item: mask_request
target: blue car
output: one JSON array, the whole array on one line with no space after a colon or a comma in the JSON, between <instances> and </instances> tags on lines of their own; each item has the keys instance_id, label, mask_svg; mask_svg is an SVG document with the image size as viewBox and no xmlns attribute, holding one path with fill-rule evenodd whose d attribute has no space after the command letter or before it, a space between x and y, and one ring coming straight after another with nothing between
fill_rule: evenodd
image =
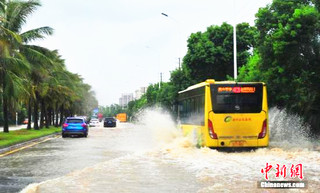
<instances>
[{"instance_id":1,"label":"blue car","mask_svg":"<svg viewBox=\"0 0 320 193\"><path fill-rule=\"evenodd\" d=\"M62 126L62 137L64 138L71 135L81 135L85 137L89 136L88 135L88 126L86 123L84 118L74 117L67 117L63 125Z\"/></svg>"}]
</instances>

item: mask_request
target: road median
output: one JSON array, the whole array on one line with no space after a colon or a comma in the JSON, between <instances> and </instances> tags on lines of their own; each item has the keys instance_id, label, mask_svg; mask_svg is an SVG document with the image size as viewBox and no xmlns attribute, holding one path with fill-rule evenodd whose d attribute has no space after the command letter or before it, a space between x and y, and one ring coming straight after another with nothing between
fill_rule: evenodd
<instances>
[{"instance_id":1,"label":"road median","mask_svg":"<svg viewBox=\"0 0 320 193\"><path fill-rule=\"evenodd\" d=\"M61 131L61 127L51 127L49 128L45 128L38 130L29 130L25 129L13 131L11 131L8 133L0 133L0 156L1 158L1 154L19 149L26 146L31 146L34 144L41 143L39 142L45 141L55 136L60 135Z\"/></svg>"}]
</instances>

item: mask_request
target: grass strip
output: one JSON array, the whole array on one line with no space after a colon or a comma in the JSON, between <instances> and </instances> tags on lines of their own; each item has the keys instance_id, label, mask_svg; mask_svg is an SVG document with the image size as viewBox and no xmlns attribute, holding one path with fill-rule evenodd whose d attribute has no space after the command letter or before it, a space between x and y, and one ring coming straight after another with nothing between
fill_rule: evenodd
<instances>
[{"instance_id":1,"label":"grass strip","mask_svg":"<svg viewBox=\"0 0 320 193\"><path fill-rule=\"evenodd\" d=\"M0 132L0 148L4 148L9 146L24 142L41 137L52 134L61 132L61 128L59 127L48 127L50 128L45 128L38 130L30 129L32 130L23 129L19 130L11 131L8 133Z\"/></svg>"}]
</instances>

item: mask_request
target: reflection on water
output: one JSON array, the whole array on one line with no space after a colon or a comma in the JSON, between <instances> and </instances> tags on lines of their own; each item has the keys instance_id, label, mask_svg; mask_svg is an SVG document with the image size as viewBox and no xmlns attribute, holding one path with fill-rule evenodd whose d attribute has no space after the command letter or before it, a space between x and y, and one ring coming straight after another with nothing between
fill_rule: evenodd
<instances>
[{"instance_id":1,"label":"reflection on water","mask_svg":"<svg viewBox=\"0 0 320 193\"><path fill-rule=\"evenodd\" d=\"M158 109L144 111L140 116L139 123L122 129L118 137L119 142L111 150L116 151L125 150L131 153L95 165L95 166L76 171L64 176L37 184L30 185L21 192L149 192L274 192L296 192L292 189L279 191L275 189L263 190L257 188L257 181L263 180L263 175L259 172L268 163L274 165L279 164L288 166L299 163L303 164L305 181L308 181L308 188L299 192L315 192L320 189L320 180L319 176L320 170L320 159L319 144L312 142L303 133L307 131L307 127L301 125L297 117L290 118L285 112L274 109L270 110L271 143L270 148L263 148L253 151L228 153L206 148L196 149L188 138L184 137L178 132L172 119L164 112ZM268 178L277 180L273 172ZM280 134L285 133L285 138Z\"/></svg>"}]
</instances>

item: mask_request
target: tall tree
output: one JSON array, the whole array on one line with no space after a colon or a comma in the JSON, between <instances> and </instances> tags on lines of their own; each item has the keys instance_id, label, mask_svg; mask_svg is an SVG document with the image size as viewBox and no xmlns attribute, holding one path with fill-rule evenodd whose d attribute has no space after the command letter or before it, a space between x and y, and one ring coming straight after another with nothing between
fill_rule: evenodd
<instances>
[{"instance_id":1,"label":"tall tree","mask_svg":"<svg viewBox=\"0 0 320 193\"><path fill-rule=\"evenodd\" d=\"M232 76L233 72L233 27L226 23L224 23L220 26L211 26L207 28L207 31L203 32L199 32L192 34L188 40L188 51L186 55L183 59L183 66L190 76L194 81L193 83L199 82L208 79L225 80L228 76ZM249 52L254 44L254 37L256 33L256 29L245 22L237 25L237 47L238 63L239 67L245 64L250 54Z\"/></svg>"},{"instance_id":2,"label":"tall tree","mask_svg":"<svg viewBox=\"0 0 320 193\"><path fill-rule=\"evenodd\" d=\"M303 0L289 0L285 1L279 0L274 0L272 4L260 9L256 15L256 26L259 32L257 39L257 50L255 53L255 60L253 60L243 69L243 73L251 74L251 79L253 74L260 74L253 79L259 79L266 82L269 86L268 92L270 104L286 108L291 112L297 113L303 116L314 128L320 132L320 121L318 118L320 115L320 55L320 15L316 5L319 6L319 1ZM248 78L248 75L242 76Z\"/></svg>"},{"instance_id":3,"label":"tall tree","mask_svg":"<svg viewBox=\"0 0 320 193\"><path fill-rule=\"evenodd\" d=\"M0 66L0 80L3 110L4 128L3 132L9 132L8 119L9 108L14 107L17 103L18 97L21 92L25 92L24 86L25 76L26 73L29 69L29 63L19 51L19 46L21 45L22 41L21 37L16 33L16 29L18 29L18 26L25 22L25 17L29 11L26 7L24 7L20 1L14 1L2 0L0 3Z\"/></svg>"},{"instance_id":4,"label":"tall tree","mask_svg":"<svg viewBox=\"0 0 320 193\"><path fill-rule=\"evenodd\" d=\"M7 21L5 27L9 30L17 34L21 37L21 42L16 45L16 49L31 66L31 79L30 83L32 84L30 91L29 89L30 96L34 96L34 100L30 100L34 102L34 119L35 117L34 125L35 129L38 129L38 124L37 120L38 114L38 100L40 100L41 92L38 87L37 83L42 82L42 80L46 74L45 66L50 62L45 55L40 52L41 50L46 49L41 47L28 45L29 42L39 39L43 39L47 35L51 35L53 31L51 27L43 27L26 31L27 32L21 32L23 26L26 22L28 16L36 10L40 5L39 1L35 0L23 1L17 1L7 1L6 11L6 15ZM34 91L36 93L31 93Z\"/></svg>"},{"instance_id":5,"label":"tall tree","mask_svg":"<svg viewBox=\"0 0 320 193\"><path fill-rule=\"evenodd\" d=\"M86 113L99 105L90 86L84 83L80 76L67 71L63 60L56 50L52 51L40 46L30 45L34 40L43 39L44 37L53 33L53 29L49 27L42 27L22 32L22 27L27 21L28 16L40 5L39 0L30 0L26 1L18 0L0 0L0 93L1 105L4 110L0 114L3 115L4 131L9 133L8 122L8 111L18 107L19 102L27 103L29 122L31 124L31 114L32 108L34 115L34 128L39 130L38 121L38 111L41 110L40 127L44 126L45 119L48 127L55 111L56 119L55 125L58 124L58 112L60 115L60 124L64 116L69 115ZM29 123L27 128L32 128Z\"/></svg>"}]
</instances>

